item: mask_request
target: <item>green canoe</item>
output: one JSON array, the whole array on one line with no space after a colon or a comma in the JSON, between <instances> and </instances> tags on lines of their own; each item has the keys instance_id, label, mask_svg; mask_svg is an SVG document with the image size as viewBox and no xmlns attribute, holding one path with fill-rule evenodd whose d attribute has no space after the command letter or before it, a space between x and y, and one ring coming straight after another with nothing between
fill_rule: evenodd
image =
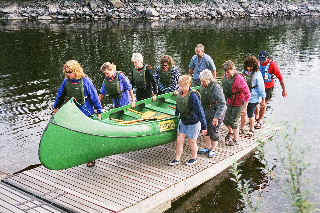
<instances>
[{"instance_id":1,"label":"green canoe","mask_svg":"<svg viewBox=\"0 0 320 213\"><path fill-rule=\"evenodd\" d=\"M171 93L158 96L157 101L152 101L151 98L137 102L136 108L131 108L131 104L126 106L110 110L102 114L102 120L87 117L81 112L72 99L63 106L50 120L42 136L39 147L39 158L41 162L46 168L56 170L66 169L83 164L96 159L111 155L143 149L171 142L175 140L177 135L176 131L178 119L175 115L176 96Z\"/></svg>"}]
</instances>

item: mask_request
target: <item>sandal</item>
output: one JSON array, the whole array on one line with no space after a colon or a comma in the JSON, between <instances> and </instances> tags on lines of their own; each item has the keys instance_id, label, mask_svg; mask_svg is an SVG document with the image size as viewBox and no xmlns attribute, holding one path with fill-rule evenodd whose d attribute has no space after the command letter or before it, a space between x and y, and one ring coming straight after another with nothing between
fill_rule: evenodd
<instances>
[{"instance_id":1,"label":"sandal","mask_svg":"<svg viewBox=\"0 0 320 213\"><path fill-rule=\"evenodd\" d=\"M239 132L240 137L241 136L245 136L247 134L245 130L244 129L240 129Z\"/></svg>"},{"instance_id":2,"label":"sandal","mask_svg":"<svg viewBox=\"0 0 320 213\"><path fill-rule=\"evenodd\" d=\"M249 130L249 131L246 135L247 138L250 138L254 136L254 131L253 130Z\"/></svg>"},{"instance_id":3,"label":"sandal","mask_svg":"<svg viewBox=\"0 0 320 213\"><path fill-rule=\"evenodd\" d=\"M227 144L226 142L226 145L231 146L233 146L238 145L238 141L234 140L230 140Z\"/></svg>"},{"instance_id":4,"label":"sandal","mask_svg":"<svg viewBox=\"0 0 320 213\"><path fill-rule=\"evenodd\" d=\"M262 122L261 121L257 121L254 127L256 129L261 129L262 127Z\"/></svg>"},{"instance_id":5,"label":"sandal","mask_svg":"<svg viewBox=\"0 0 320 213\"><path fill-rule=\"evenodd\" d=\"M94 167L95 165L95 161L92 161L87 163L87 167Z\"/></svg>"},{"instance_id":6,"label":"sandal","mask_svg":"<svg viewBox=\"0 0 320 213\"><path fill-rule=\"evenodd\" d=\"M225 140L226 144L231 138L233 134L234 133L230 133L230 132L226 135Z\"/></svg>"}]
</instances>

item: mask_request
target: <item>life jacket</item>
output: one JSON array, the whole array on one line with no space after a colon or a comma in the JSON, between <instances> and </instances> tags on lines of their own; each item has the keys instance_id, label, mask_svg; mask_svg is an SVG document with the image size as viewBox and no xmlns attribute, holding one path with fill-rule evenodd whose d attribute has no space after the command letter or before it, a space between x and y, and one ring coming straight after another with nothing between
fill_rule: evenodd
<instances>
[{"instance_id":1,"label":"life jacket","mask_svg":"<svg viewBox=\"0 0 320 213\"><path fill-rule=\"evenodd\" d=\"M134 69L132 74L133 74L132 78L133 78L137 88L145 88L147 84L146 77L147 65L144 65L144 66L141 71L138 71L135 67Z\"/></svg>"},{"instance_id":2,"label":"life jacket","mask_svg":"<svg viewBox=\"0 0 320 213\"><path fill-rule=\"evenodd\" d=\"M229 97L231 100L231 105L233 105L236 100L238 94L239 96L240 92L241 91L233 92L232 91L233 85L235 81L238 76L238 74L236 74L232 77L234 78L228 79L225 77L222 84L225 97L225 98L227 102Z\"/></svg>"},{"instance_id":3,"label":"life jacket","mask_svg":"<svg viewBox=\"0 0 320 213\"><path fill-rule=\"evenodd\" d=\"M250 91L251 92L253 88L254 88L258 85L253 85L253 83L252 81L254 74L255 76L255 72L250 72L246 70L245 69L242 73L242 75L244 78L245 79Z\"/></svg>"},{"instance_id":4,"label":"life jacket","mask_svg":"<svg viewBox=\"0 0 320 213\"><path fill-rule=\"evenodd\" d=\"M72 97L75 98L76 102L80 104L80 105L84 105L86 98L84 94L84 90L83 79L79 79L81 80L78 82L71 82L71 80L67 80L65 88L65 95L64 102L65 102L69 101Z\"/></svg>"},{"instance_id":5,"label":"life jacket","mask_svg":"<svg viewBox=\"0 0 320 213\"><path fill-rule=\"evenodd\" d=\"M274 78L274 75L269 72L270 64L271 66L272 62L271 60L267 65L263 66L264 65L260 65L260 70L262 74L264 81L265 82L272 82Z\"/></svg>"},{"instance_id":6,"label":"life jacket","mask_svg":"<svg viewBox=\"0 0 320 213\"><path fill-rule=\"evenodd\" d=\"M108 92L108 95L112 98L117 98L121 97L123 91L121 91L119 75L122 72L117 71L116 74L116 78L115 78L112 80L104 79L104 83Z\"/></svg>"},{"instance_id":7,"label":"life jacket","mask_svg":"<svg viewBox=\"0 0 320 213\"><path fill-rule=\"evenodd\" d=\"M192 119L192 115L191 110L192 112L192 107L190 99L190 96L192 92L196 92L196 93L199 97L199 93L198 92L194 90L190 90L186 96L182 96L181 94L178 94L176 98L176 104L177 108L180 113L180 118L184 120L187 120Z\"/></svg>"},{"instance_id":8,"label":"life jacket","mask_svg":"<svg viewBox=\"0 0 320 213\"><path fill-rule=\"evenodd\" d=\"M172 70L173 68L167 71L168 72L163 72L161 69L161 67L159 72L160 78L160 83L164 85L164 87L169 87L170 83L171 85L172 79Z\"/></svg>"},{"instance_id":9,"label":"life jacket","mask_svg":"<svg viewBox=\"0 0 320 213\"><path fill-rule=\"evenodd\" d=\"M238 74L236 74L232 77L234 78L229 79L225 77L222 83L223 89L224 94L226 99L230 98L235 94L233 93L232 92L232 88L236 78Z\"/></svg>"},{"instance_id":10,"label":"life jacket","mask_svg":"<svg viewBox=\"0 0 320 213\"><path fill-rule=\"evenodd\" d=\"M204 108L207 109L211 108L213 106L218 102L212 98L212 92L217 85L217 83L213 82L211 82L208 86L207 88L200 86L200 90L201 102Z\"/></svg>"}]
</instances>

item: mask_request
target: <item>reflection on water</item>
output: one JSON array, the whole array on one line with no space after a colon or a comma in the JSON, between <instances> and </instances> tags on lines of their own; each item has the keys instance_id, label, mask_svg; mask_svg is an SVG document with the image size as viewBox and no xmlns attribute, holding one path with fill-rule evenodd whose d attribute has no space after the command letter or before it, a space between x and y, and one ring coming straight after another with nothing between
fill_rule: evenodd
<instances>
[{"instance_id":1,"label":"reflection on water","mask_svg":"<svg viewBox=\"0 0 320 213\"><path fill-rule=\"evenodd\" d=\"M317 108L319 89L319 78L317 74L319 65L319 56L320 20L316 18L305 17L294 19L252 19L200 21L176 21L145 23L125 22L127 21L94 23L71 23L31 22L25 23L13 22L0 24L0 39L1 43L0 54L0 161L0 171L12 173L33 164L39 163L37 156L37 148L42 132L50 117L51 109L57 89L63 80L62 65L66 60L75 59L82 63L87 73L99 90L104 77L98 71L101 64L107 61L113 62L117 65L118 69L128 73L131 67L130 61L132 52L141 52L145 57L145 63L157 65L160 57L164 54L172 55L183 71L187 71L188 64L197 43L203 43L206 47L206 53L213 57L220 76L222 75L222 65L225 60L233 60L241 71L244 57L250 54L256 54L262 49L267 49L279 64L285 76L290 97L285 102L281 97L281 90L278 86L275 91L275 96L271 103L272 113L269 117L276 121L293 120L298 116L301 121L305 122L302 129L314 140L319 140L319 137L314 137L313 132L319 118L319 113ZM206 207L201 206L219 202L227 202L223 199L229 199L225 194L233 196L232 201L237 200L237 196L233 195L231 191L209 196L206 204L198 203L200 212L206 212ZM227 212L234 212L240 210L236 202ZM313 150L320 150L319 145ZM271 153L275 152L271 145ZM312 177L317 177L311 171ZM320 158L311 158L316 161ZM219 196L225 198L219 200Z\"/></svg>"}]
</instances>

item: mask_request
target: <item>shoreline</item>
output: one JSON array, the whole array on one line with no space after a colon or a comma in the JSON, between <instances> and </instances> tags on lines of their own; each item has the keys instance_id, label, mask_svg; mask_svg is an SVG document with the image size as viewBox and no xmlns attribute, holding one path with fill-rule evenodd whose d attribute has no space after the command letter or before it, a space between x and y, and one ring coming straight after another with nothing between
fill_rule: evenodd
<instances>
[{"instance_id":1,"label":"shoreline","mask_svg":"<svg viewBox=\"0 0 320 213\"><path fill-rule=\"evenodd\" d=\"M50 20L54 21L65 20L73 21L82 20L115 20L119 19L124 20L149 20L153 21L164 20L193 20L197 19L208 20L216 20L227 18L236 19L240 18L271 17L288 17L311 16L320 16L320 2L293 1L269 0L263 1L241 0L235 0L231 1L225 0L203 1L196 4L190 3L175 3L171 0L164 1L144 0L137 1L127 0L125 4L118 0L60 0L47 0L45 1L37 0L18 2L7 1L0 2L0 20Z\"/></svg>"}]
</instances>

